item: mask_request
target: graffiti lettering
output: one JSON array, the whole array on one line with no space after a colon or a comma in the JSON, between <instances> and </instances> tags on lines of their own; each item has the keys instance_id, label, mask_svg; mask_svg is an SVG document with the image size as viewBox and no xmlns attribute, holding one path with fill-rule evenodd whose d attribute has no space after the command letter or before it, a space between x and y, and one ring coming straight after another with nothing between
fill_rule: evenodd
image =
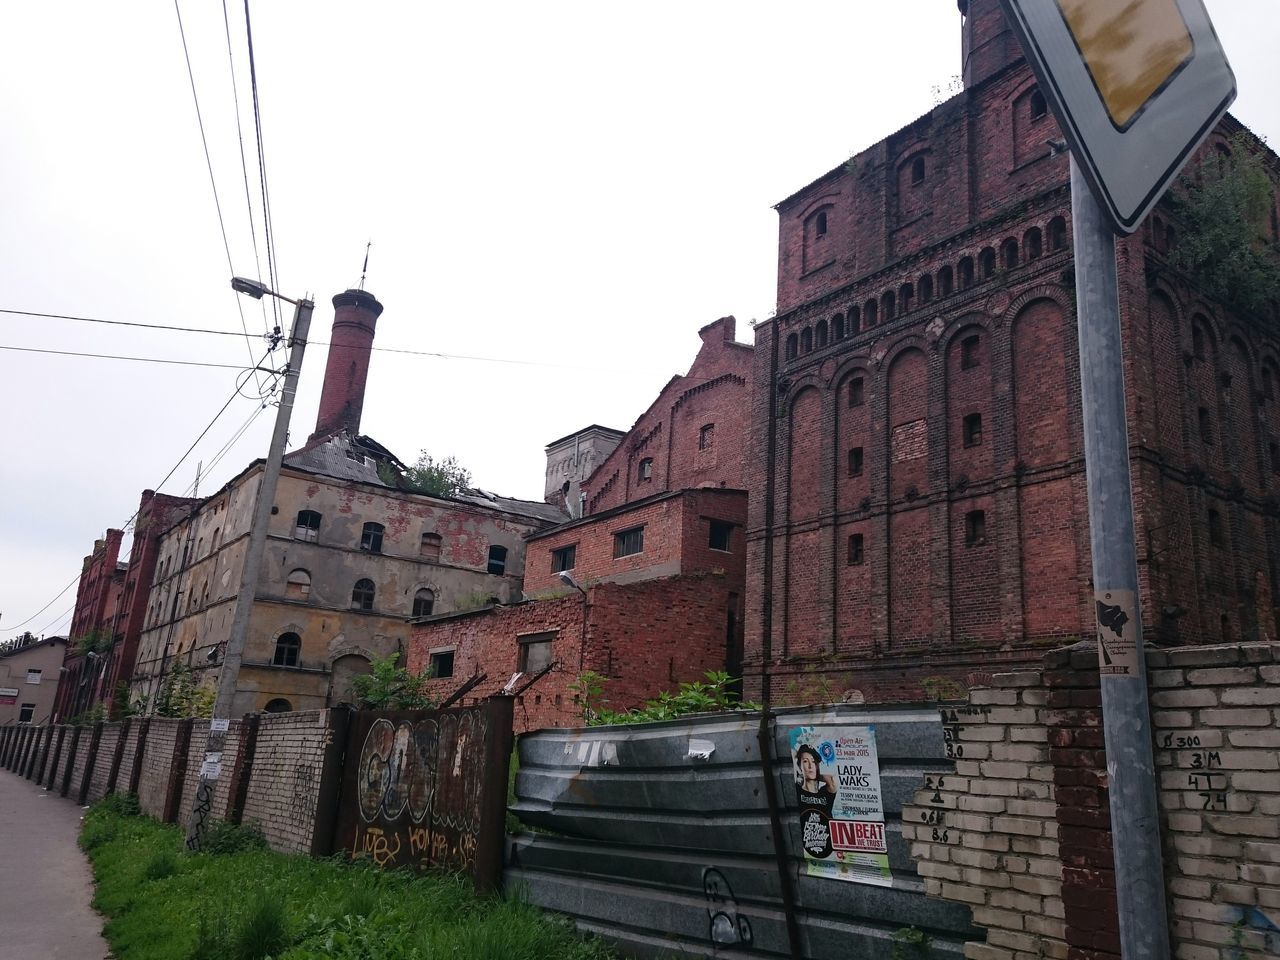
<instances>
[{"instance_id":1,"label":"graffiti lettering","mask_svg":"<svg viewBox=\"0 0 1280 960\"><path fill-rule=\"evenodd\" d=\"M716 944L752 944L753 933L749 919L739 914L737 901L726 878L718 869L709 867L703 869L703 885L709 919L709 940Z\"/></svg>"}]
</instances>

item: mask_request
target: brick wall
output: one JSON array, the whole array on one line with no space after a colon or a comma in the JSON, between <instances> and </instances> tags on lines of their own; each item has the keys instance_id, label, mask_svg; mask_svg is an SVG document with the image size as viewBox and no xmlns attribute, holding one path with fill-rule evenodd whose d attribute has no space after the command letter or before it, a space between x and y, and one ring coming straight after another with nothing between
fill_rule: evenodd
<instances>
[{"instance_id":1,"label":"brick wall","mask_svg":"<svg viewBox=\"0 0 1280 960\"><path fill-rule=\"evenodd\" d=\"M123 793L129 792L130 786L130 779L141 733L142 719L137 717L130 725L127 732L116 782L116 792Z\"/></svg>"},{"instance_id":2,"label":"brick wall","mask_svg":"<svg viewBox=\"0 0 1280 960\"><path fill-rule=\"evenodd\" d=\"M262 829L273 849L285 852L310 853L314 836L317 799L325 746L329 736L328 711L308 711L295 713L262 715L242 822L255 824ZM229 776L229 768L224 765L224 776Z\"/></svg>"},{"instance_id":3,"label":"brick wall","mask_svg":"<svg viewBox=\"0 0 1280 960\"><path fill-rule=\"evenodd\" d=\"M87 798L89 804L94 803L106 796L108 781L120 734L120 724L104 724L99 742L94 765L91 773L90 786Z\"/></svg>"},{"instance_id":4,"label":"brick wall","mask_svg":"<svg viewBox=\"0 0 1280 960\"><path fill-rule=\"evenodd\" d=\"M142 766L137 793L142 811L150 817L163 818L169 778L172 766L180 721L172 718L152 717L145 746Z\"/></svg>"},{"instance_id":5,"label":"brick wall","mask_svg":"<svg viewBox=\"0 0 1280 960\"><path fill-rule=\"evenodd\" d=\"M1096 654L1089 644L1050 653L1037 670L994 675L988 688L971 690L966 706L941 708L948 751L956 759L956 777L928 780L904 815L905 832L929 894L972 906L975 923L988 929L986 942L965 945L970 960L1017 960L1028 955L1093 960L1120 957L1106 766ZM1261 644L1154 651L1148 657L1171 938L1178 960L1238 960L1241 950L1280 956L1280 820L1280 732L1280 645Z\"/></svg>"}]
</instances>

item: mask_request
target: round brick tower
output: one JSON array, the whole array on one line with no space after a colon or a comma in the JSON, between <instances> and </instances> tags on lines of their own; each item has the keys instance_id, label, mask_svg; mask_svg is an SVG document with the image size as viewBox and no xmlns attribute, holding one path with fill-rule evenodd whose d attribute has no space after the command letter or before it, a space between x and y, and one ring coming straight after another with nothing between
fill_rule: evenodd
<instances>
[{"instance_id":1,"label":"round brick tower","mask_svg":"<svg viewBox=\"0 0 1280 960\"><path fill-rule=\"evenodd\" d=\"M1022 58L1022 50L1006 19L999 0L958 0L958 7L964 19L962 30L962 76L964 88L970 89Z\"/></svg>"},{"instance_id":2,"label":"round brick tower","mask_svg":"<svg viewBox=\"0 0 1280 960\"><path fill-rule=\"evenodd\" d=\"M331 435L343 430L356 434L359 430L367 377L377 320L383 310L382 304L371 294L363 290L348 289L332 298L335 311L326 370L315 430L310 439Z\"/></svg>"}]
</instances>

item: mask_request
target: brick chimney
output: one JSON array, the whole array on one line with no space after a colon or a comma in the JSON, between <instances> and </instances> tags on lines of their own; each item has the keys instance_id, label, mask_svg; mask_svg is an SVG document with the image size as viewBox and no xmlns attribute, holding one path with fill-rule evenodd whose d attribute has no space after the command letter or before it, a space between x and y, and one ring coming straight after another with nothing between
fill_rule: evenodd
<instances>
[{"instance_id":1,"label":"brick chimney","mask_svg":"<svg viewBox=\"0 0 1280 960\"><path fill-rule=\"evenodd\" d=\"M359 429L376 322L384 308L373 295L363 290L349 289L333 297L335 312L324 381L315 430L310 439L328 436L343 430L356 434Z\"/></svg>"},{"instance_id":2,"label":"brick chimney","mask_svg":"<svg viewBox=\"0 0 1280 960\"><path fill-rule=\"evenodd\" d=\"M1005 17L1000 0L958 0L959 9L963 17L962 34L962 76L964 88L971 89L1023 57L1022 50Z\"/></svg>"}]
</instances>

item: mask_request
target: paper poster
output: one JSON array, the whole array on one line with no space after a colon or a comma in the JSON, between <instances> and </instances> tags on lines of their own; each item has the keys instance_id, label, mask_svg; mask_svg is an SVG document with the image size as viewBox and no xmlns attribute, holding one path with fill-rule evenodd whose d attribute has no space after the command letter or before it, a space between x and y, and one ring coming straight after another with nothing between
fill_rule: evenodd
<instances>
[{"instance_id":1,"label":"paper poster","mask_svg":"<svg viewBox=\"0 0 1280 960\"><path fill-rule=\"evenodd\" d=\"M222 752L206 752L200 771L200 777L203 779L216 780L220 778Z\"/></svg>"},{"instance_id":2,"label":"paper poster","mask_svg":"<svg viewBox=\"0 0 1280 960\"><path fill-rule=\"evenodd\" d=\"M883 886L891 886L879 769L873 726L813 726L791 728L789 735L802 844L808 875Z\"/></svg>"}]
</instances>

